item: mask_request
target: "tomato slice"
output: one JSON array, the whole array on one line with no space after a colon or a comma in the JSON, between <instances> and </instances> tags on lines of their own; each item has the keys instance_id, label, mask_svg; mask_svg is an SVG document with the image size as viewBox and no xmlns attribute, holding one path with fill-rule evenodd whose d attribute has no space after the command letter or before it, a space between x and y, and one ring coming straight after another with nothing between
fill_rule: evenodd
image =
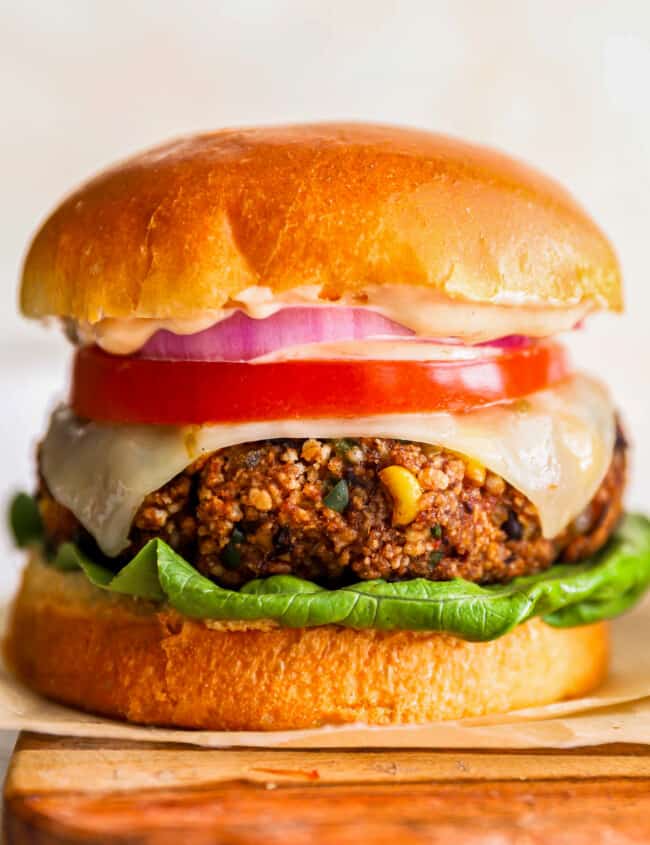
<instances>
[{"instance_id":1,"label":"tomato slice","mask_svg":"<svg viewBox=\"0 0 650 845\"><path fill-rule=\"evenodd\" d=\"M70 402L80 417L103 421L175 425L299 418L340 417L409 412L460 411L525 395L550 386L570 374L565 349L554 343L537 343L529 347L467 361L355 361L296 360L262 364L152 360L110 355L95 347L81 348L75 356Z\"/></svg>"}]
</instances>

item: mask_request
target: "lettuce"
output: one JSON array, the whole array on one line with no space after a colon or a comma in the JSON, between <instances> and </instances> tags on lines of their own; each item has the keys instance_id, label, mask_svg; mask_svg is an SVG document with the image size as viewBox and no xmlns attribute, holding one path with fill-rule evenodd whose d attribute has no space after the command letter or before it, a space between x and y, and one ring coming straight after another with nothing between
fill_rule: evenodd
<instances>
[{"instance_id":1,"label":"lettuce","mask_svg":"<svg viewBox=\"0 0 650 845\"><path fill-rule=\"evenodd\" d=\"M44 531L40 513L36 501L26 493L17 493L11 502L9 510L9 523L16 545L20 548L26 547L33 543L37 543L42 540Z\"/></svg>"},{"instance_id":2,"label":"lettuce","mask_svg":"<svg viewBox=\"0 0 650 845\"><path fill-rule=\"evenodd\" d=\"M498 638L532 617L541 616L548 624L559 627L571 627L617 616L633 605L650 585L650 520L640 515L626 515L607 545L595 556L578 564L556 565L541 574L517 578L508 584L483 586L460 579L444 582L417 579L403 582L367 581L332 590L293 576L278 575L249 582L236 592L211 582L161 540L152 540L117 574L87 558L73 543L62 544L51 564L64 571L81 570L96 587L151 601L166 602L187 617L220 620L248 620L271 619L286 627L304 627L328 624L384 630L444 631L468 640L483 641ZM27 534L33 543L35 535L14 524L18 544Z\"/></svg>"}]
</instances>

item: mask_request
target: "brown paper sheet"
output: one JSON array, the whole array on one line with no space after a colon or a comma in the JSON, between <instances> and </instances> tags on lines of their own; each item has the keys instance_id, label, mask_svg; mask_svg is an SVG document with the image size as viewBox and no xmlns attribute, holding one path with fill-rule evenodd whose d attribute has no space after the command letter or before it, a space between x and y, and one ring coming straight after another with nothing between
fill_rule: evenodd
<instances>
[{"instance_id":1,"label":"brown paper sheet","mask_svg":"<svg viewBox=\"0 0 650 845\"><path fill-rule=\"evenodd\" d=\"M447 722L397 727L371 727L360 725L280 732L224 732L145 728L82 713L46 700L28 690L10 675L4 667L0 667L0 730L25 730L62 735L182 743L211 747L353 748L406 747L431 748L567 748L616 742L650 743L650 602L613 623L613 657L610 675L606 683L588 697L501 715Z\"/></svg>"}]
</instances>

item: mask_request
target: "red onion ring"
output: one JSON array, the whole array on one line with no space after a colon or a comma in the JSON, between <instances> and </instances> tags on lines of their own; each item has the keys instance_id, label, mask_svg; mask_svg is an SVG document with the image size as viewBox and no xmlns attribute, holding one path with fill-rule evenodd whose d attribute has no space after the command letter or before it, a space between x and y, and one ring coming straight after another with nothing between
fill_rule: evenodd
<instances>
[{"instance_id":1,"label":"red onion ring","mask_svg":"<svg viewBox=\"0 0 650 845\"><path fill-rule=\"evenodd\" d=\"M360 308L328 307L287 307L264 319L254 319L239 311L203 331L184 335L162 329L155 332L138 353L138 357L151 359L209 361L250 361L285 347L326 342L392 338L396 337L443 345L462 343L456 338L420 338L411 330L371 310ZM518 334L505 337L476 345L501 349L518 349L531 344L531 339Z\"/></svg>"},{"instance_id":2,"label":"red onion ring","mask_svg":"<svg viewBox=\"0 0 650 845\"><path fill-rule=\"evenodd\" d=\"M287 307L264 319L254 319L239 311L205 330L190 335L179 335L166 330L158 330L145 344L139 352L139 357L154 359L212 361L247 361L271 353L280 348L302 344L383 337L411 337L414 332L373 311L359 308L321 307Z\"/></svg>"},{"instance_id":3,"label":"red onion ring","mask_svg":"<svg viewBox=\"0 0 650 845\"><path fill-rule=\"evenodd\" d=\"M487 347L492 347L511 350L512 349L520 349L531 345L533 341L530 337L523 335L511 335L493 340L480 343L476 346Z\"/></svg>"}]
</instances>

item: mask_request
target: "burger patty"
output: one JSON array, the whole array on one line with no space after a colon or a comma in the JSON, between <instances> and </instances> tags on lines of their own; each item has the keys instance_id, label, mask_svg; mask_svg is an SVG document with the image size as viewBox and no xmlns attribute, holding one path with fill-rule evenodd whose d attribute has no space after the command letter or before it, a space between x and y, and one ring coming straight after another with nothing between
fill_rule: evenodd
<instances>
[{"instance_id":1,"label":"burger patty","mask_svg":"<svg viewBox=\"0 0 650 845\"><path fill-rule=\"evenodd\" d=\"M161 488L147 496L132 522L129 547L112 565L122 565L151 538L161 538L213 580L228 587L238 587L254 578L289 573L329 586L369 579L405 580L420 577L438 581L460 577L479 583L505 582L517 576L542 571L558 560L573 562L592 554L606 542L621 514L626 462L626 442L619 430L611 466L589 505L557 538L543 538L537 510L528 499L501 478L468 459L442 448L390 439L328 440L273 440L229 447L199 459ZM56 502L42 481L38 498L47 536L53 546L71 539L98 554L93 541L71 513ZM394 500L379 475L390 466L404 468L416 478L422 492L414 519L407 525L394 525Z\"/></svg>"}]
</instances>

